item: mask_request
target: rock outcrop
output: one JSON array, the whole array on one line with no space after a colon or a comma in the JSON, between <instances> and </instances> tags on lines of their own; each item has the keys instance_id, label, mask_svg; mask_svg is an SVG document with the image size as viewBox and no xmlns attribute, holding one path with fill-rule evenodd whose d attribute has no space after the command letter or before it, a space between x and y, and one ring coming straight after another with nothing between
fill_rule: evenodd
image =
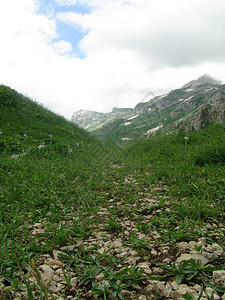
<instances>
[{"instance_id":1,"label":"rock outcrop","mask_svg":"<svg viewBox=\"0 0 225 300\"><path fill-rule=\"evenodd\" d=\"M191 125L188 130L192 129L198 131L202 129L210 123L220 123L224 122L225 118L225 102L220 102L213 106L207 105L204 106L200 108L198 112L192 120Z\"/></svg>"}]
</instances>

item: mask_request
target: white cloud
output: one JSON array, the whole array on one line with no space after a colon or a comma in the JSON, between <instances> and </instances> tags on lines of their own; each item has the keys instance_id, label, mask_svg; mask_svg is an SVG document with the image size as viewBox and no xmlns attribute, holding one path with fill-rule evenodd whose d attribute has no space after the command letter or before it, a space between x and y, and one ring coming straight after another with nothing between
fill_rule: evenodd
<instances>
[{"instance_id":1,"label":"white cloud","mask_svg":"<svg viewBox=\"0 0 225 300\"><path fill-rule=\"evenodd\" d=\"M65 54L70 53L73 49L70 43L66 41L62 40L60 40L60 41L53 44L54 49L55 49L58 54Z\"/></svg>"},{"instance_id":2,"label":"white cloud","mask_svg":"<svg viewBox=\"0 0 225 300\"><path fill-rule=\"evenodd\" d=\"M77 3L89 5L93 8L89 14L83 15L72 12L66 13L58 13L55 20L52 14L47 16L38 14L36 8L38 3L34 0L9 0L0 2L0 83L8 84L36 99L51 109L70 118L74 111L80 109L90 109L102 111L109 111L113 106L132 107L150 90L155 93L165 92L171 89L176 88L201 75L206 73L225 81L224 71L225 67L225 4L224 0L126 0L60 0L62 5L67 5ZM86 53L85 59L80 59L73 53L71 44L57 34L57 20L76 27L78 26L87 33L80 43L81 50Z\"/></svg>"},{"instance_id":3,"label":"white cloud","mask_svg":"<svg viewBox=\"0 0 225 300\"><path fill-rule=\"evenodd\" d=\"M63 6L67 6L74 5L77 3L77 0L53 0L58 4Z\"/></svg>"}]
</instances>

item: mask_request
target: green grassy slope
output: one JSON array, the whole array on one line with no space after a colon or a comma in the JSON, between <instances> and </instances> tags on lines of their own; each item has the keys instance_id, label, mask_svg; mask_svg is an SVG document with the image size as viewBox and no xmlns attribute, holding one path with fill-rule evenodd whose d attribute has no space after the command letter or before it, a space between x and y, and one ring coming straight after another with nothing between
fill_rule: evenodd
<instances>
[{"instance_id":1,"label":"green grassy slope","mask_svg":"<svg viewBox=\"0 0 225 300\"><path fill-rule=\"evenodd\" d=\"M17 154L23 151L27 151L28 147L33 147L42 144L54 144L58 143L63 144L71 144L83 142L87 142L94 140L89 134L72 123L67 121L62 117L53 113L40 105L12 89L2 85L0 87L0 128L1 132L0 137L0 149L1 153L8 153Z\"/></svg>"}]
</instances>

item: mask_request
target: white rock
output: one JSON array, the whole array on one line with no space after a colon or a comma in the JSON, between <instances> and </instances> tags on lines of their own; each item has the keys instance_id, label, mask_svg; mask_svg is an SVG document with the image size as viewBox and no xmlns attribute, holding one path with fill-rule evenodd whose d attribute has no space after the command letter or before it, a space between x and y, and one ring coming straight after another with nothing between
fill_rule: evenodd
<instances>
[{"instance_id":1,"label":"white rock","mask_svg":"<svg viewBox=\"0 0 225 300\"><path fill-rule=\"evenodd\" d=\"M158 254L156 250L154 248L153 250L152 248L151 253L153 256L157 256Z\"/></svg>"},{"instance_id":2,"label":"white rock","mask_svg":"<svg viewBox=\"0 0 225 300\"><path fill-rule=\"evenodd\" d=\"M104 275L105 274L101 273L99 274L95 277L96 281L100 281L104 279Z\"/></svg>"},{"instance_id":3,"label":"white rock","mask_svg":"<svg viewBox=\"0 0 225 300\"><path fill-rule=\"evenodd\" d=\"M163 263L170 264L171 260L170 258L165 258L163 261Z\"/></svg>"},{"instance_id":4,"label":"white rock","mask_svg":"<svg viewBox=\"0 0 225 300\"><path fill-rule=\"evenodd\" d=\"M166 292L166 296L168 299L171 295L172 291L173 291L170 283L168 281L166 284L166 289L165 287Z\"/></svg>"},{"instance_id":5,"label":"white rock","mask_svg":"<svg viewBox=\"0 0 225 300\"><path fill-rule=\"evenodd\" d=\"M190 249L190 245L186 242L181 242L177 244L177 248L181 251L179 252L185 252L185 251Z\"/></svg>"},{"instance_id":6,"label":"white rock","mask_svg":"<svg viewBox=\"0 0 225 300\"><path fill-rule=\"evenodd\" d=\"M60 287L52 283L51 283L49 287L48 288L50 292L54 293L58 293L60 291Z\"/></svg>"},{"instance_id":7,"label":"white rock","mask_svg":"<svg viewBox=\"0 0 225 300\"><path fill-rule=\"evenodd\" d=\"M180 286L179 284L179 288L171 293L171 298L174 299L180 299L182 296L183 295L187 293L191 295L196 294L196 292L185 284L181 284Z\"/></svg>"},{"instance_id":8,"label":"white rock","mask_svg":"<svg viewBox=\"0 0 225 300\"><path fill-rule=\"evenodd\" d=\"M66 253L58 250L54 250L52 251L53 257L54 259L58 259L60 254L61 255L65 254Z\"/></svg>"},{"instance_id":9,"label":"white rock","mask_svg":"<svg viewBox=\"0 0 225 300\"><path fill-rule=\"evenodd\" d=\"M50 283L53 278L54 274L54 272L48 265L44 264L45 265L41 265L40 268L43 272L41 273L41 277L44 284L47 285Z\"/></svg>"},{"instance_id":10,"label":"white rock","mask_svg":"<svg viewBox=\"0 0 225 300\"><path fill-rule=\"evenodd\" d=\"M113 247L116 248L120 248L124 245L123 244L121 240L115 240L113 244Z\"/></svg>"},{"instance_id":11,"label":"white rock","mask_svg":"<svg viewBox=\"0 0 225 300\"><path fill-rule=\"evenodd\" d=\"M220 299L219 295L212 289L213 288L207 287L205 291L207 295L209 298L210 299L216 300L220 300Z\"/></svg>"},{"instance_id":12,"label":"white rock","mask_svg":"<svg viewBox=\"0 0 225 300\"><path fill-rule=\"evenodd\" d=\"M223 248L219 245L216 243L214 243L210 246L212 246L213 254L217 255L214 257L217 257L221 255L222 255L223 251Z\"/></svg>"},{"instance_id":13,"label":"white rock","mask_svg":"<svg viewBox=\"0 0 225 300\"><path fill-rule=\"evenodd\" d=\"M75 277L73 277L70 282L71 286L74 287L77 285L77 278Z\"/></svg>"},{"instance_id":14,"label":"white rock","mask_svg":"<svg viewBox=\"0 0 225 300\"><path fill-rule=\"evenodd\" d=\"M190 241L189 243L190 247L192 247L196 246L196 242L194 241Z\"/></svg>"},{"instance_id":15,"label":"white rock","mask_svg":"<svg viewBox=\"0 0 225 300\"><path fill-rule=\"evenodd\" d=\"M68 245L70 246L65 246L61 247L61 249L62 251L67 250L73 250L75 247L75 245Z\"/></svg>"},{"instance_id":16,"label":"white rock","mask_svg":"<svg viewBox=\"0 0 225 300\"><path fill-rule=\"evenodd\" d=\"M167 291L166 293L166 288L164 284L164 282L156 281L151 281L151 282L146 288L147 295L148 294L152 295L153 294L157 294L157 295L162 297L166 297Z\"/></svg>"},{"instance_id":17,"label":"white rock","mask_svg":"<svg viewBox=\"0 0 225 300\"><path fill-rule=\"evenodd\" d=\"M63 267L63 263L60 261L56 259L51 259L46 263L51 266Z\"/></svg>"},{"instance_id":18,"label":"white rock","mask_svg":"<svg viewBox=\"0 0 225 300\"><path fill-rule=\"evenodd\" d=\"M218 270L213 272L213 277L215 281L216 284L222 287L225 287L225 270Z\"/></svg>"},{"instance_id":19,"label":"white rock","mask_svg":"<svg viewBox=\"0 0 225 300\"><path fill-rule=\"evenodd\" d=\"M185 254L181 254L181 256L177 258L176 262L179 263L183 261L187 261L191 259L198 260L202 261L201 262L201 265L204 265L208 263L208 259L202 255L200 254L191 254L183 253Z\"/></svg>"},{"instance_id":20,"label":"white rock","mask_svg":"<svg viewBox=\"0 0 225 300\"><path fill-rule=\"evenodd\" d=\"M103 247L97 251L100 252L98 253L102 254L108 250L108 248Z\"/></svg>"},{"instance_id":21,"label":"white rock","mask_svg":"<svg viewBox=\"0 0 225 300\"><path fill-rule=\"evenodd\" d=\"M146 296L144 295L140 295L138 299L139 300L147 300Z\"/></svg>"},{"instance_id":22,"label":"white rock","mask_svg":"<svg viewBox=\"0 0 225 300\"><path fill-rule=\"evenodd\" d=\"M174 282L171 282L172 289L175 290L179 289L179 286L177 282L176 281L172 281Z\"/></svg>"},{"instance_id":23,"label":"white rock","mask_svg":"<svg viewBox=\"0 0 225 300\"><path fill-rule=\"evenodd\" d=\"M156 275L161 275L165 272L160 268L154 268L153 270L153 274Z\"/></svg>"},{"instance_id":24,"label":"white rock","mask_svg":"<svg viewBox=\"0 0 225 300\"><path fill-rule=\"evenodd\" d=\"M206 238L204 237L200 238L199 238L197 243L200 247L201 244L201 246L205 246L206 244Z\"/></svg>"}]
</instances>

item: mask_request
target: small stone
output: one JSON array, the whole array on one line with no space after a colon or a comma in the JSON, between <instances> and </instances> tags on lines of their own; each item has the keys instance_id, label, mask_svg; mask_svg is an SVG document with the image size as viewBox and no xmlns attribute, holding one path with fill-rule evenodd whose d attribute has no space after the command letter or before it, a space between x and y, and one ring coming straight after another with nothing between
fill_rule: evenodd
<instances>
[{"instance_id":1,"label":"small stone","mask_svg":"<svg viewBox=\"0 0 225 300\"><path fill-rule=\"evenodd\" d=\"M58 250L54 250L52 251L53 255L53 258L57 260L59 258L59 254L60 255L66 254L63 252Z\"/></svg>"},{"instance_id":2,"label":"small stone","mask_svg":"<svg viewBox=\"0 0 225 300\"><path fill-rule=\"evenodd\" d=\"M174 282L171 282L172 289L175 290L179 289L179 286L177 282L176 281L172 281Z\"/></svg>"},{"instance_id":3,"label":"small stone","mask_svg":"<svg viewBox=\"0 0 225 300\"><path fill-rule=\"evenodd\" d=\"M151 282L146 288L146 291L147 293L152 295L153 294L157 294L157 295L162 297L166 297L166 289L164 283L165 282L157 281L148 281Z\"/></svg>"},{"instance_id":4,"label":"small stone","mask_svg":"<svg viewBox=\"0 0 225 300\"><path fill-rule=\"evenodd\" d=\"M129 265L136 265L138 260L138 258L136 257L130 257L126 259L126 263Z\"/></svg>"},{"instance_id":5,"label":"small stone","mask_svg":"<svg viewBox=\"0 0 225 300\"><path fill-rule=\"evenodd\" d=\"M44 284L47 285L50 283L54 275L54 271L46 264L42 265L41 264L40 268L43 272L42 274L41 272L41 277Z\"/></svg>"},{"instance_id":6,"label":"small stone","mask_svg":"<svg viewBox=\"0 0 225 300\"><path fill-rule=\"evenodd\" d=\"M134 256L138 254L136 253L138 252L131 250L129 251L130 255Z\"/></svg>"},{"instance_id":7,"label":"small stone","mask_svg":"<svg viewBox=\"0 0 225 300\"><path fill-rule=\"evenodd\" d=\"M52 259L48 261L47 264L51 266L54 266L63 267L63 263L61 261L54 259Z\"/></svg>"},{"instance_id":8,"label":"small stone","mask_svg":"<svg viewBox=\"0 0 225 300\"><path fill-rule=\"evenodd\" d=\"M147 300L146 296L144 295L140 295L138 299L139 300Z\"/></svg>"},{"instance_id":9,"label":"small stone","mask_svg":"<svg viewBox=\"0 0 225 300\"><path fill-rule=\"evenodd\" d=\"M123 247L123 244L121 240L115 240L113 244L114 249L115 248L119 248Z\"/></svg>"},{"instance_id":10,"label":"small stone","mask_svg":"<svg viewBox=\"0 0 225 300\"><path fill-rule=\"evenodd\" d=\"M165 258L163 261L163 263L165 263L169 265L171 261L171 259L169 258Z\"/></svg>"},{"instance_id":11,"label":"small stone","mask_svg":"<svg viewBox=\"0 0 225 300\"><path fill-rule=\"evenodd\" d=\"M165 289L166 293L166 297L169 298L171 295L172 291L173 291L170 283L168 282L167 281Z\"/></svg>"},{"instance_id":12,"label":"small stone","mask_svg":"<svg viewBox=\"0 0 225 300\"><path fill-rule=\"evenodd\" d=\"M201 292L202 288L200 285L196 284L193 286L193 289L198 292Z\"/></svg>"},{"instance_id":13,"label":"small stone","mask_svg":"<svg viewBox=\"0 0 225 300\"><path fill-rule=\"evenodd\" d=\"M97 251L101 254L102 254L108 250L107 248L103 247Z\"/></svg>"},{"instance_id":14,"label":"small stone","mask_svg":"<svg viewBox=\"0 0 225 300\"><path fill-rule=\"evenodd\" d=\"M153 250L152 248L151 253L153 256L157 256L158 254L156 250L154 248Z\"/></svg>"},{"instance_id":15,"label":"small stone","mask_svg":"<svg viewBox=\"0 0 225 300\"><path fill-rule=\"evenodd\" d=\"M190 241L189 243L190 247L194 247L196 244L196 242L194 241Z\"/></svg>"},{"instance_id":16,"label":"small stone","mask_svg":"<svg viewBox=\"0 0 225 300\"><path fill-rule=\"evenodd\" d=\"M161 275L165 272L160 268L154 268L153 270L153 274L156 275Z\"/></svg>"},{"instance_id":17,"label":"small stone","mask_svg":"<svg viewBox=\"0 0 225 300\"><path fill-rule=\"evenodd\" d=\"M95 277L96 281L100 281L104 279L104 275L105 274L101 273L99 274Z\"/></svg>"},{"instance_id":18,"label":"small stone","mask_svg":"<svg viewBox=\"0 0 225 300\"><path fill-rule=\"evenodd\" d=\"M213 272L213 277L215 281L215 284L220 286L221 287L225 287L225 270L218 270Z\"/></svg>"},{"instance_id":19,"label":"small stone","mask_svg":"<svg viewBox=\"0 0 225 300\"><path fill-rule=\"evenodd\" d=\"M180 252L185 252L185 251L190 249L190 245L186 242L181 242L177 244L177 247Z\"/></svg>"},{"instance_id":20,"label":"small stone","mask_svg":"<svg viewBox=\"0 0 225 300\"><path fill-rule=\"evenodd\" d=\"M53 278L54 283L55 282L59 282L60 281L60 277L58 275L54 275Z\"/></svg>"},{"instance_id":21,"label":"small stone","mask_svg":"<svg viewBox=\"0 0 225 300\"><path fill-rule=\"evenodd\" d=\"M220 300L220 299L219 295L212 289L213 288L207 287L205 291L207 295L209 298L209 299Z\"/></svg>"},{"instance_id":22,"label":"small stone","mask_svg":"<svg viewBox=\"0 0 225 300\"><path fill-rule=\"evenodd\" d=\"M212 246L213 253L215 256L215 258L221 255L222 255L223 251L223 248L219 245L216 243L214 243L210 246Z\"/></svg>"},{"instance_id":23,"label":"small stone","mask_svg":"<svg viewBox=\"0 0 225 300\"><path fill-rule=\"evenodd\" d=\"M191 259L198 260L202 261L201 262L201 265L204 265L208 263L208 259L202 255L200 254L189 254L183 253L185 254L181 254L181 256L177 258L176 262L179 263L183 261L187 261Z\"/></svg>"},{"instance_id":24,"label":"small stone","mask_svg":"<svg viewBox=\"0 0 225 300\"><path fill-rule=\"evenodd\" d=\"M56 284L51 284L48 288L50 292L54 293L58 293L60 291L60 287L55 285Z\"/></svg>"},{"instance_id":25,"label":"small stone","mask_svg":"<svg viewBox=\"0 0 225 300\"><path fill-rule=\"evenodd\" d=\"M179 288L171 293L171 297L174 299L179 299L181 298L182 300L182 295L186 294L187 293L191 295L196 294L192 289L185 284L181 284L180 286L179 284Z\"/></svg>"},{"instance_id":26,"label":"small stone","mask_svg":"<svg viewBox=\"0 0 225 300\"><path fill-rule=\"evenodd\" d=\"M74 288L77 284L77 278L75 277L73 277L70 282L71 286Z\"/></svg>"},{"instance_id":27,"label":"small stone","mask_svg":"<svg viewBox=\"0 0 225 300\"><path fill-rule=\"evenodd\" d=\"M131 287L138 291L141 291L143 289L137 284L135 285L134 285Z\"/></svg>"},{"instance_id":28,"label":"small stone","mask_svg":"<svg viewBox=\"0 0 225 300\"><path fill-rule=\"evenodd\" d=\"M61 249L62 251L69 250L69 251L74 249L75 247L75 245L68 245L70 246L65 246L61 247Z\"/></svg>"},{"instance_id":29,"label":"small stone","mask_svg":"<svg viewBox=\"0 0 225 300\"><path fill-rule=\"evenodd\" d=\"M198 239L198 243L196 244L204 246L206 245L206 239L207 238L203 237Z\"/></svg>"},{"instance_id":30,"label":"small stone","mask_svg":"<svg viewBox=\"0 0 225 300\"><path fill-rule=\"evenodd\" d=\"M126 296L131 297L133 294L131 291L125 290L124 289L120 291L120 293L122 296Z\"/></svg>"}]
</instances>

